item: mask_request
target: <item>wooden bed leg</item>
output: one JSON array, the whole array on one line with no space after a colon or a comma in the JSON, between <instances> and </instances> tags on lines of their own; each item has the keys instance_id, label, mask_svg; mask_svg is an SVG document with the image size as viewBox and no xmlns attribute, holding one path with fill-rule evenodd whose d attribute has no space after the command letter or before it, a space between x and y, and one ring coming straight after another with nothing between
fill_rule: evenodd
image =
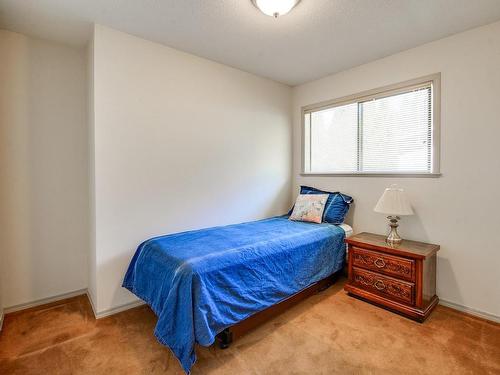
<instances>
[{"instance_id":1,"label":"wooden bed leg","mask_svg":"<svg viewBox=\"0 0 500 375\"><path fill-rule=\"evenodd\" d=\"M227 328L217 335L217 339L219 344L220 349L227 349L230 345L231 344L233 339L233 335L229 328Z\"/></svg>"},{"instance_id":2,"label":"wooden bed leg","mask_svg":"<svg viewBox=\"0 0 500 375\"><path fill-rule=\"evenodd\" d=\"M339 277L339 273L341 272L337 272L326 279L328 281L323 285L321 285L318 289L318 293L319 293L327 289L337 281Z\"/></svg>"}]
</instances>

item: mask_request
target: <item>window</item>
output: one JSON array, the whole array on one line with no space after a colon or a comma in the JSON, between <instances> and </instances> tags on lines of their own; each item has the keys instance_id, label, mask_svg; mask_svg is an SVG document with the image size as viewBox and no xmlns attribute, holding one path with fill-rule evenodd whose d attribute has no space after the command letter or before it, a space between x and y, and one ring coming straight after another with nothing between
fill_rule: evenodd
<instances>
[{"instance_id":1,"label":"window","mask_svg":"<svg viewBox=\"0 0 500 375\"><path fill-rule=\"evenodd\" d=\"M303 173L314 174L384 175L382 174L439 175L439 87L440 75L432 76L423 78L367 92L333 101L303 108Z\"/></svg>"}]
</instances>

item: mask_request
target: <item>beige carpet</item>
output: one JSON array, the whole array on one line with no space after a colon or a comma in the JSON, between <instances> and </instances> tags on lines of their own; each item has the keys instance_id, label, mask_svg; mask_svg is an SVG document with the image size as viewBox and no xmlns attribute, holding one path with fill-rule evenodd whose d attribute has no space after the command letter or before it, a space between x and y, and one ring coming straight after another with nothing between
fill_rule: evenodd
<instances>
[{"instance_id":1,"label":"beige carpet","mask_svg":"<svg viewBox=\"0 0 500 375\"><path fill-rule=\"evenodd\" d=\"M414 322L346 295L342 289L343 279L327 290L310 298L278 317L238 340L226 351L215 347L198 349L198 360L191 374L461 374L500 374L500 326L467 316L450 309L438 307L424 324ZM94 320L87 298L82 296L48 306L6 316L0 339L0 374L182 374L180 367L169 351L158 343L152 333L157 318L145 305L98 321Z\"/></svg>"}]
</instances>

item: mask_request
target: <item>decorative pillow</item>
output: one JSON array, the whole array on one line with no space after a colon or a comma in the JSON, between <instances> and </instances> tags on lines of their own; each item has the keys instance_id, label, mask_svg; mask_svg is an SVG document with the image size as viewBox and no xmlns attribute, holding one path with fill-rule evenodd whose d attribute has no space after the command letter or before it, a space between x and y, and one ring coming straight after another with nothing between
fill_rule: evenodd
<instances>
[{"instance_id":1,"label":"decorative pillow","mask_svg":"<svg viewBox=\"0 0 500 375\"><path fill-rule=\"evenodd\" d=\"M322 221L337 225L342 224L349 210L350 205L353 201L353 198L347 195L343 194L339 192L329 192L320 190L312 187L306 186L301 186L300 194L311 194L315 195L322 194L329 194L329 197L327 201L323 215ZM288 214L288 215L292 215L293 207Z\"/></svg>"},{"instance_id":2,"label":"decorative pillow","mask_svg":"<svg viewBox=\"0 0 500 375\"><path fill-rule=\"evenodd\" d=\"M321 223L325 206L329 196L328 194L313 194L306 195L301 193L297 198L293 211L289 218L290 220L299 221L312 222L317 223Z\"/></svg>"}]
</instances>

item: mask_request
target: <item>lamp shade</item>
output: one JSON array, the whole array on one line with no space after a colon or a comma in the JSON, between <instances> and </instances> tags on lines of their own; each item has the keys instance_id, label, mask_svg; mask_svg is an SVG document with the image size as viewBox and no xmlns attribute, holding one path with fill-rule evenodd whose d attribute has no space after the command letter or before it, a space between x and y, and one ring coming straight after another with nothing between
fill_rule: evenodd
<instances>
[{"instance_id":1,"label":"lamp shade","mask_svg":"<svg viewBox=\"0 0 500 375\"><path fill-rule=\"evenodd\" d=\"M386 188L384 192L375 206L374 211L385 214L397 216L409 215L413 215L413 211L409 201L403 189L398 187L397 185L392 185L388 188Z\"/></svg>"}]
</instances>

